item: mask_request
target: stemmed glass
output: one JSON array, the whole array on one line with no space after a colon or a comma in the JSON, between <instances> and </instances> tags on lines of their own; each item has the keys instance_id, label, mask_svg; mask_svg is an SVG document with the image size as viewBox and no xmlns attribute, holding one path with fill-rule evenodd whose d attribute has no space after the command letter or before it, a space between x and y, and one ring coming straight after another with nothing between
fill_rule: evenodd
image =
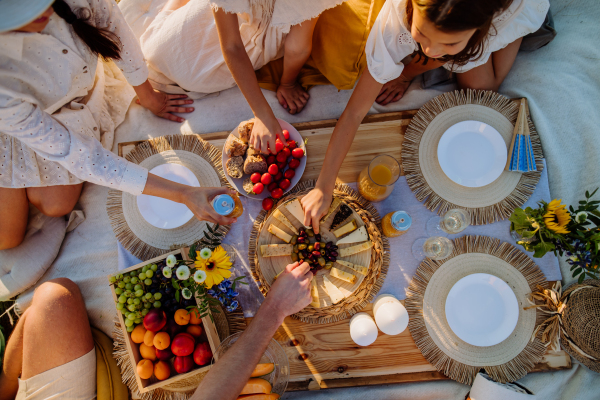
<instances>
[{"instance_id":1,"label":"stemmed glass","mask_svg":"<svg viewBox=\"0 0 600 400\"><path fill-rule=\"evenodd\" d=\"M467 228L470 224L470 215L465 209L451 209L446 212L443 217L435 216L429 219L427 223L426 229L428 236L448 236L448 234L456 234L461 232Z\"/></svg>"},{"instance_id":2,"label":"stemmed glass","mask_svg":"<svg viewBox=\"0 0 600 400\"><path fill-rule=\"evenodd\" d=\"M454 246L452 241L446 237L440 236L435 236L427 238L421 238L416 240L412 247L412 253L415 258L420 261L427 257L433 260L441 260L449 257L454 250Z\"/></svg>"}]
</instances>

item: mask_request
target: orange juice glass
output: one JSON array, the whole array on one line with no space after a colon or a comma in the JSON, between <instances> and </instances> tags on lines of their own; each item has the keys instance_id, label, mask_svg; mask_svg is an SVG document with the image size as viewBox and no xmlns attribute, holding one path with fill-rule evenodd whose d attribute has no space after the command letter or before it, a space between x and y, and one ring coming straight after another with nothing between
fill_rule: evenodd
<instances>
[{"instance_id":1,"label":"orange juice glass","mask_svg":"<svg viewBox=\"0 0 600 400\"><path fill-rule=\"evenodd\" d=\"M387 155L379 155L372 160L369 165L362 170L358 179L358 189L361 195L366 199L372 202L378 202L384 200L392 193L395 183L400 175L400 166L398 162L394 157Z\"/></svg>"}]
</instances>

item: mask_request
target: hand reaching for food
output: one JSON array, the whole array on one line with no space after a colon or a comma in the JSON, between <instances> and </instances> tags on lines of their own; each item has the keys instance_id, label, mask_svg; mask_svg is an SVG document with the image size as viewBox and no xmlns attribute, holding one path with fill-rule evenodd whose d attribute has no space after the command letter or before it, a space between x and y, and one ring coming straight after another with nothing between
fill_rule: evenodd
<instances>
[{"instance_id":1,"label":"hand reaching for food","mask_svg":"<svg viewBox=\"0 0 600 400\"><path fill-rule=\"evenodd\" d=\"M327 212L332 201L332 194L317 187L316 187L300 200L304 211L305 216L303 224L306 226L312 226L315 234L319 233L319 228L320 220Z\"/></svg>"},{"instance_id":2,"label":"hand reaching for food","mask_svg":"<svg viewBox=\"0 0 600 400\"><path fill-rule=\"evenodd\" d=\"M275 153L277 136L282 142L286 142L280 126L278 120L274 117L268 121L264 121L257 117L256 116L252 128L249 142L250 146L258 150L263 154Z\"/></svg>"}]
</instances>

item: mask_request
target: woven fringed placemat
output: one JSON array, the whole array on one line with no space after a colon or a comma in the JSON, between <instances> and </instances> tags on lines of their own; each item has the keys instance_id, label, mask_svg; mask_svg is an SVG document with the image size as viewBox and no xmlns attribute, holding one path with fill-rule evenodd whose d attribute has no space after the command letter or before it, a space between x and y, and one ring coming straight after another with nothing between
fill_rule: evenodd
<instances>
[{"instance_id":1,"label":"woven fringed placemat","mask_svg":"<svg viewBox=\"0 0 600 400\"><path fill-rule=\"evenodd\" d=\"M203 237L208 223L193 218L182 226L174 229L162 229L154 227L143 218L137 206L136 196L116 190L110 190L107 199L107 212L115 235L124 248L138 258L145 259L154 258L172 250L191 245ZM224 174L221 159L221 151L197 135L171 135L147 140L137 145L125 158L130 161L150 169L156 166L167 163L177 163L185 166L195 174L199 181L201 186L208 187L229 186ZM229 226L220 226L219 231L225 235L229 230Z\"/></svg>"},{"instance_id":2,"label":"woven fringed placemat","mask_svg":"<svg viewBox=\"0 0 600 400\"><path fill-rule=\"evenodd\" d=\"M454 208L468 209L471 216L471 225L482 225L508 218L515 209L522 206L532 194L540 178L543 167L543 154L540 140L531 119L527 116L537 170L526 173L503 171L499 178L491 184L477 188L461 186L446 176L440 166L437 155L437 149L440 138L448 128L457 123L467 120L475 120L483 122L495 128L502 136L508 147L511 142L519 108L517 103L495 92L469 89L445 93L436 97L424 105L412 119L406 131L402 147L402 166L409 186L418 200L430 210L442 215L447 211Z\"/></svg>"},{"instance_id":3,"label":"woven fringed placemat","mask_svg":"<svg viewBox=\"0 0 600 400\"><path fill-rule=\"evenodd\" d=\"M542 357L546 350L545 346L540 340L541 332L534 336L532 335L536 327L544 318L542 313L533 309L525 309L529 306L528 297L538 286L547 287L547 281L538 266L525 254L508 243L501 243L498 239L482 236L464 236L454 240L454 251L449 258L439 261L425 259L420 265L408 288L405 303L410 318L408 327L415 342L425 358L439 371L450 378L467 385L471 385L477 374L482 368L495 380L503 383L515 381L526 375ZM464 277L475 273L485 273L493 275L503 280L513 289L519 304L519 317L516 327L509 337L502 342L493 346L482 347L470 345L462 340L452 331L445 317L445 306L447 295L456 282Z\"/></svg>"},{"instance_id":4,"label":"woven fringed placemat","mask_svg":"<svg viewBox=\"0 0 600 400\"><path fill-rule=\"evenodd\" d=\"M179 381L143 394L139 392L137 383L134 372L135 367L131 362L126 346L123 332L117 319L115 319L115 325L113 331L114 345L113 352L113 356L116 360L121 370L121 376L122 380L128 387L132 395L145 400L187 400L191 397L198 386L208 372L196 375L189 379ZM221 341L233 334L245 330L246 326L245 318L241 306L232 312L227 312L218 306L222 312L213 314L214 321L219 337Z\"/></svg>"},{"instance_id":5,"label":"woven fringed placemat","mask_svg":"<svg viewBox=\"0 0 600 400\"><path fill-rule=\"evenodd\" d=\"M376 209L356 191L346 185L336 184L333 196L340 198L350 207L357 212L365 224L370 237L374 244L371 254L371 262L368 274L357 289L341 303L320 308L308 306L299 312L292 315L292 317L308 323L324 324L347 319L361 310L373 299L383 284L389 267L389 243L386 237L382 235L379 228L380 224L380 218ZM270 287L270 283L266 281L261 271L256 251L258 238L266 220L270 214L263 210L256 218L249 240L249 261L253 277L258 284L262 293L266 296ZM277 209L278 205L284 203L288 200L304 195L314 188L316 181L313 180L299 183L287 196L278 200L274 205L271 212Z\"/></svg>"}]
</instances>

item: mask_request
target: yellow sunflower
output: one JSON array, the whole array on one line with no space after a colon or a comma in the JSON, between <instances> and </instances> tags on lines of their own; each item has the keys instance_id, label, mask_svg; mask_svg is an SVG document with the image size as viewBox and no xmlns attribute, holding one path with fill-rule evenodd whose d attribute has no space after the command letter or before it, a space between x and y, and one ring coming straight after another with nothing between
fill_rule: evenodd
<instances>
[{"instance_id":1,"label":"yellow sunflower","mask_svg":"<svg viewBox=\"0 0 600 400\"><path fill-rule=\"evenodd\" d=\"M570 213L566 209L566 205L561 204L561 199L555 199L548 204L548 208L544 218L545 225L551 230L557 233L561 234L565 234L570 233L566 228L571 219Z\"/></svg>"},{"instance_id":2,"label":"yellow sunflower","mask_svg":"<svg viewBox=\"0 0 600 400\"><path fill-rule=\"evenodd\" d=\"M214 285L218 284L231 276L231 270L232 264L226 251L219 245L212 253L208 259L204 259L200 256L200 252L197 251L197 257L195 262L196 268L205 271L207 276L205 282L206 287L210 288Z\"/></svg>"}]
</instances>

